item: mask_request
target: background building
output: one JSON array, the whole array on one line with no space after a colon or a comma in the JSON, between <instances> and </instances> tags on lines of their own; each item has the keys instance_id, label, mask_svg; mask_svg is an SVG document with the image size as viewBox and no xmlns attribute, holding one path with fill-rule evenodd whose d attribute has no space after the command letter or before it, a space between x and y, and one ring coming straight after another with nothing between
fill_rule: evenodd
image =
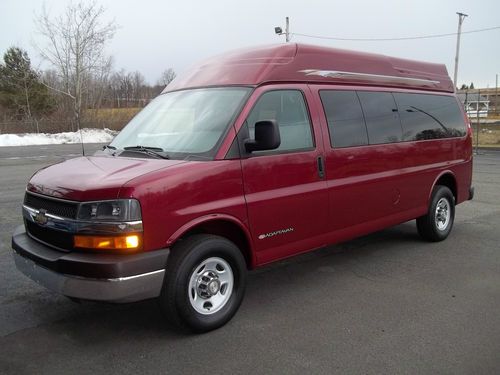
<instances>
[{"instance_id":1,"label":"background building","mask_svg":"<svg viewBox=\"0 0 500 375\"><path fill-rule=\"evenodd\" d=\"M490 100L487 95L483 95L482 90L479 94L478 90L470 90L465 92L459 92L457 95L462 103L469 117L487 117L490 111Z\"/></svg>"}]
</instances>

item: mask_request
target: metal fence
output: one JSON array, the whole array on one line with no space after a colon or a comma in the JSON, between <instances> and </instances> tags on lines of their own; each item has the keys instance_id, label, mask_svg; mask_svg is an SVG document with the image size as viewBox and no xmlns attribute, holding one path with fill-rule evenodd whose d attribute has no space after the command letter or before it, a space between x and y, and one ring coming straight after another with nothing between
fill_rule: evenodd
<instances>
[{"instance_id":1,"label":"metal fence","mask_svg":"<svg viewBox=\"0 0 500 375\"><path fill-rule=\"evenodd\" d=\"M23 121L0 121L0 134L12 134L35 133L55 133L77 131L78 129L76 125L70 120L41 119L43 120ZM82 128L107 128L113 130L121 130L130 119L104 119L95 117L82 120L81 125Z\"/></svg>"},{"instance_id":2,"label":"metal fence","mask_svg":"<svg viewBox=\"0 0 500 375\"><path fill-rule=\"evenodd\" d=\"M485 137L490 133L496 134L500 128L500 118L498 114L498 103L499 99L495 89L473 89L471 90L461 90L456 93L460 100L461 100L470 122L472 126L474 139L473 140L475 150L475 154L479 153L480 135L484 133L481 143L484 143Z\"/></svg>"},{"instance_id":3,"label":"metal fence","mask_svg":"<svg viewBox=\"0 0 500 375\"><path fill-rule=\"evenodd\" d=\"M71 125L66 121L45 121L42 120L38 121L8 121L0 122L0 134L8 134L31 133L56 133L66 131L71 131Z\"/></svg>"}]
</instances>

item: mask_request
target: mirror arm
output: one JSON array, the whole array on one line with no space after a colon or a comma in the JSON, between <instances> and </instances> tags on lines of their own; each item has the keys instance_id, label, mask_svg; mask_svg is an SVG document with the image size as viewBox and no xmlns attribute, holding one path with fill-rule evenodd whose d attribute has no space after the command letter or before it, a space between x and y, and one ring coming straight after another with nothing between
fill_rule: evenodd
<instances>
[{"instance_id":1,"label":"mirror arm","mask_svg":"<svg viewBox=\"0 0 500 375\"><path fill-rule=\"evenodd\" d=\"M252 140L249 138L245 140L244 143L245 150L249 153L250 153L257 150L258 149L256 146L257 142L254 140Z\"/></svg>"}]
</instances>

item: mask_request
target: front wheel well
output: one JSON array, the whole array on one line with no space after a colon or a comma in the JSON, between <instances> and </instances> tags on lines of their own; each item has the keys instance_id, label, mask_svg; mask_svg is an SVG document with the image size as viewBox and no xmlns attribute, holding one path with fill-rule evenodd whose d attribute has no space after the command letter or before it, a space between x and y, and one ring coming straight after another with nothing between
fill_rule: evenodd
<instances>
[{"instance_id":1,"label":"front wheel well","mask_svg":"<svg viewBox=\"0 0 500 375\"><path fill-rule=\"evenodd\" d=\"M190 229L181 236L176 242L187 238L190 236L197 234L210 234L223 237L231 241L239 248L243 255L248 269L252 269L254 264L250 242L245 233L237 224L227 220L211 220L199 224Z\"/></svg>"}]
</instances>

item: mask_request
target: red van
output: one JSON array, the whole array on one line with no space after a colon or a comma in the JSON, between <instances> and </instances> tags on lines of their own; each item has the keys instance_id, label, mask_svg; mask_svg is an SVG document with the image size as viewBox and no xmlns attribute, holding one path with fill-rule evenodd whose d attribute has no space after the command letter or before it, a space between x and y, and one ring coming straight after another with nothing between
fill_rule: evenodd
<instances>
[{"instance_id":1,"label":"red van","mask_svg":"<svg viewBox=\"0 0 500 375\"><path fill-rule=\"evenodd\" d=\"M287 44L228 53L204 62L170 84L164 92L138 114L106 148L92 156L79 157L40 170L29 180L23 206L24 225L15 231L12 240L16 265L21 272L48 288L75 299L127 302L157 297L168 320L198 332L218 328L233 317L243 298L247 270L284 258L346 240L414 219L424 240L441 241L449 235L454 221L455 205L473 198L471 129L444 65L299 44Z\"/></svg>"}]
</instances>

